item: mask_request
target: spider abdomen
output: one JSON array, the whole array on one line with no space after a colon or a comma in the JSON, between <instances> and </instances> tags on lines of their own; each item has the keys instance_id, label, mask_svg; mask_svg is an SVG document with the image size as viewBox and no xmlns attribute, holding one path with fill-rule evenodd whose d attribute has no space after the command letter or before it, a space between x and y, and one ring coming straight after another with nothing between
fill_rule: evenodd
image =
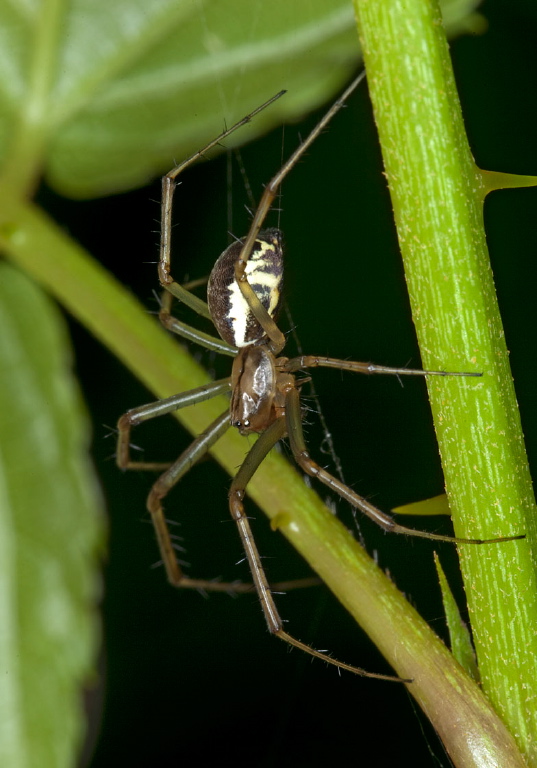
<instances>
[{"instance_id":1,"label":"spider abdomen","mask_svg":"<svg viewBox=\"0 0 537 768\"><path fill-rule=\"evenodd\" d=\"M209 277L207 296L209 308L214 325L222 339L238 348L244 347L264 340L267 335L252 313L235 279L235 264L240 255L243 240L239 240L228 247L219 257ZM283 279L283 258L282 235L279 229L273 228L261 231L254 243L254 247L247 263L245 273L249 283L259 299L271 317L275 318L279 309Z\"/></svg>"}]
</instances>

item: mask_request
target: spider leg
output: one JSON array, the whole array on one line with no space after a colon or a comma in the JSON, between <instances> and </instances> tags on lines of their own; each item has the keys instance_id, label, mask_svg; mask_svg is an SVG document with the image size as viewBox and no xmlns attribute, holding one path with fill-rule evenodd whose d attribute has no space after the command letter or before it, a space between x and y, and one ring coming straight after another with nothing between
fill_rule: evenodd
<instances>
[{"instance_id":1,"label":"spider leg","mask_svg":"<svg viewBox=\"0 0 537 768\"><path fill-rule=\"evenodd\" d=\"M270 633L309 654L326 662L359 675L397 682L411 682L396 677L366 672L365 670L343 663L315 649L291 636L283 628L283 623L274 600L251 529L249 521L244 509L243 501L247 485L268 453L285 434L286 426L284 417L280 417L263 432L251 449L233 481L229 492L230 512L237 525L250 567L254 583Z\"/></svg>"},{"instance_id":2,"label":"spider leg","mask_svg":"<svg viewBox=\"0 0 537 768\"><path fill-rule=\"evenodd\" d=\"M187 167L204 157L206 152L218 145L226 138L240 127L250 122L252 118L282 96L286 91L281 91L263 104L247 115L210 142L202 149L196 152L165 175L162 180L161 231L159 278L161 285L177 298L185 303L200 315L210 318L207 304L192 294L174 280L170 273L172 217L173 194L177 184L176 179Z\"/></svg>"},{"instance_id":3,"label":"spider leg","mask_svg":"<svg viewBox=\"0 0 537 768\"><path fill-rule=\"evenodd\" d=\"M282 350L285 344L285 338L249 284L245 273L247 261L250 257L256 239L281 185L284 179L315 140L324 130L329 122L342 107L347 99L365 77L365 69L347 88L306 138L284 164L265 188L264 192L251 224L249 232L244 241L243 247L235 266L235 278L243 295L256 319L264 329L272 343L273 351L277 354Z\"/></svg>"},{"instance_id":4,"label":"spider leg","mask_svg":"<svg viewBox=\"0 0 537 768\"><path fill-rule=\"evenodd\" d=\"M196 288L207 285L209 279L209 275L206 275L192 280L190 280L182 285L184 289L190 291Z\"/></svg>"},{"instance_id":5,"label":"spider leg","mask_svg":"<svg viewBox=\"0 0 537 768\"><path fill-rule=\"evenodd\" d=\"M229 386L230 378L212 382L201 387L144 405L130 410L121 417L118 422L118 437L116 459L119 468L133 470L154 470L159 471L171 467L171 462L145 462L133 461L130 456L130 434L132 427L146 421L229 392Z\"/></svg>"},{"instance_id":6,"label":"spider leg","mask_svg":"<svg viewBox=\"0 0 537 768\"><path fill-rule=\"evenodd\" d=\"M467 539L431 533L410 528L396 523L394 519L363 498L320 466L310 456L304 438L302 426L302 419L299 393L297 389L290 389L287 394L286 405L287 430L292 451L295 459L299 465L308 475L315 477L345 500L353 507L359 510L386 531L418 537L461 544L474 544L497 543L524 538L524 535L502 537L491 539Z\"/></svg>"},{"instance_id":7,"label":"spider leg","mask_svg":"<svg viewBox=\"0 0 537 768\"><path fill-rule=\"evenodd\" d=\"M162 301L159 316L160 321L166 329L184 338L208 349L216 352L234 357L237 353L237 349L231 345L219 338L198 330L180 321L171 314L171 308L174 296L170 292L165 291L162 297Z\"/></svg>"},{"instance_id":8,"label":"spider leg","mask_svg":"<svg viewBox=\"0 0 537 768\"><path fill-rule=\"evenodd\" d=\"M118 423L117 465L122 469L135 470L166 470L152 487L147 504L156 533L162 559L164 563L169 581L176 587L198 589L231 593L251 592L253 584L231 583L200 579L192 579L184 576L177 560L162 507L162 500L172 488L190 468L208 452L212 446L230 426L228 410L188 447L175 462L143 462L133 461L130 456L130 434L132 427L150 419L158 417L229 391L229 379L223 379L190 391L132 409L122 416ZM318 585L321 581L315 576L271 585L274 589L284 591L297 588L304 588Z\"/></svg>"},{"instance_id":9,"label":"spider leg","mask_svg":"<svg viewBox=\"0 0 537 768\"><path fill-rule=\"evenodd\" d=\"M226 409L201 435L199 435L172 465L160 476L151 489L147 501L147 506L154 526L161 555L169 582L175 587L180 587L221 591L228 591L235 588L230 585L208 580L190 579L184 575L177 559L162 506L162 501L169 492L194 464L207 453L212 446L230 427L229 413Z\"/></svg>"},{"instance_id":10,"label":"spider leg","mask_svg":"<svg viewBox=\"0 0 537 768\"><path fill-rule=\"evenodd\" d=\"M483 373L475 372L458 372L436 371L382 366L367 362L361 362L337 359L320 356L304 355L287 360L281 367L281 370L293 372L307 368L322 367L333 368L367 374L415 375L420 376L427 376L431 375L444 376L461 376L480 377Z\"/></svg>"}]
</instances>

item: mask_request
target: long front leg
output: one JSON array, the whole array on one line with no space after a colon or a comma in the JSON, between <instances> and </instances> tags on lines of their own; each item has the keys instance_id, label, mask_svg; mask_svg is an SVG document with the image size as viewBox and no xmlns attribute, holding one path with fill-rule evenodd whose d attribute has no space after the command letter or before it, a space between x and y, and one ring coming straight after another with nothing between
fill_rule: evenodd
<instances>
[{"instance_id":1,"label":"long front leg","mask_svg":"<svg viewBox=\"0 0 537 768\"><path fill-rule=\"evenodd\" d=\"M441 541L463 544L480 544L504 542L524 538L524 535L497 538L493 539L463 539L445 535L435 534L406 527L399 524L391 517L373 505L317 464L310 456L304 439L299 394L298 390L293 389L288 392L286 400L286 408L287 430L292 451L295 459L299 465L308 475L315 477L345 500L353 507L359 510L385 530L390 532Z\"/></svg>"},{"instance_id":2,"label":"long front leg","mask_svg":"<svg viewBox=\"0 0 537 768\"><path fill-rule=\"evenodd\" d=\"M285 434L286 428L285 421L282 416L270 426L259 438L250 451L232 483L229 495L231 514L237 525L266 621L270 632L289 644L309 654L326 662L359 675L396 682L411 682L400 678L367 672L362 669L341 662L315 649L291 636L283 628L283 622L277 609L261 560L244 507L243 502L247 485L261 463L272 448Z\"/></svg>"},{"instance_id":3,"label":"long front leg","mask_svg":"<svg viewBox=\"0 0 537 768\"><path fill-rule=\"evenodd\" d=\"M173 195L177 184L176 179L188 166L203 158L210 149L218 145L237 129L251 121L253 117L263 110L283 95L286 91L281 91L270 99L237 122L188 158L168 172L162 179L161 224L161 234L159 272L159 278L161 285L177 298L189 306L202 316L210 318L207 304L191 293L173 279L170 273Z\"/></svg>"},{"instance_id":4,"label":"long front leg","mask_svg":"<svg viewBox=\"0 0 537 768\"><path fill-rule=\"evenodd\" d=\"M322 356L304 355L287 360L280 369L289 372L294 372L308 368L321 367L325 367L365 374L378 374L430 376L430 375L441 376L454 376L481 377L483 373L477 372L458 372L436 371L391 367L379 365L367 362L361 362L337 359Z\"/></svg>"},{"instance_id":5,"label":"long front leg","mask_svg":"<svg viewBox=\"0 0 537 768\"><path fill-rule=\"evenodd\" d=\"M244 240L240 255L235 266L235 279L252 312L271 340L273 348L277 353L282 350L285 344L285 338L271 318L248 282L246 275L246 265L252 253L255 241L283 181L287 175L316 139L320 135L337 112L343 107L346 100L365 77L365 69L351 83L334 103L307 137L298 147L266 186L258 207L253 217L248 235Z\"/></svg>"}]
</instances>

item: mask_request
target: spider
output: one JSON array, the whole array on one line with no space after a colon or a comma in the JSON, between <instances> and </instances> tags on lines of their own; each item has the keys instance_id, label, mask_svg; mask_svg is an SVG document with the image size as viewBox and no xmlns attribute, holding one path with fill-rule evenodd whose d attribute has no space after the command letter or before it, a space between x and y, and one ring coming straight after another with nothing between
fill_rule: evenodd
<instances>
[{"instance_id":1,"label":"spider","mask_svg":"<svg viewBox=\"0 0 537 768\"><path fill-rule=\"evenodd\" d=\"M457 543L484 543L478 539L462 539L415 530L402 526L318 465L309 455L303 435L300 389L305 380L296 381L295 373L319 366L367 374L481 376L477 373L453 373L396 368L309 355L290 358L280 356L286 341L276 322L280 302L283 273L282 233L277 228L261 229L283 180L364 78L362 72L347 88L281 168L266 187L246 237L235 241L219 257L209 277L206 303L175 281L170 273L172 202L179 174L282 95L283 90L166 174L162 180L161 241L158 271L160 283L165 290L159 316L165 328L206 348L234 357L231 377L127 411L118 422L117 464L123 469L165 470L152 487L147 501L168 579L174 587L222 591L246 591L251 585L231 584L191 578L184 575L177 560L164 515L162 501L179 480L232 425L243 435L259 435L233 480L229 493L230 512L237 525L269 631L291 645L336 666L361 675L400 681L393 677L371 673L338 661L298 640L284 630L244 509L243 501L248 483L271 449L283 438L287 437L295 460L304 472L316 478L377 523L386 531ZM230 394L230 408L221 414L171 465L131 461L129 443L132 426L224 393ZM170 313L174 297L186 304L198 314L211 319L220 337L216 338L183 323ZM292 584L304 586L313 580Z\"/></svg>"}]
</instances>

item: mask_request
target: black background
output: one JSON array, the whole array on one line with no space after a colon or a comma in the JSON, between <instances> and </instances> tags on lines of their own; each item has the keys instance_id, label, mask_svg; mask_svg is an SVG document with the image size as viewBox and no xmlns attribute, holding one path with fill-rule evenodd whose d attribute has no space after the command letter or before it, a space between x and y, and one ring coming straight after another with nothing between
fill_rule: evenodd
<instances>
[{"instance_id":1,"label":"black background","mask_svg":"<svg viewBox=\"0 0 537 768\"><path fill-rule=\"evenodd\" d=\"M114 445L108 429L127 408L155 399L121 365L77 324L71 321L78 371L94 422L94 458L105 489L111 529L106 575L102 689L90 704L95 740L91 767L201 764L244 766L318 766L352 760L366 766L451 765L427 723L402 686L343 675L269 637L256 598L173 592L156 562L158 555L144 501L151 483L150 475L119 473L113 461ZM366 88L362 87L284 184L280 223L287 242L286 298L304 351L395 365L420 365L396 239ZM348 482L383 509L440 493L444 487L423 381L385 378L367 379L327 371L315 373L315 385ZM453 41L452 54L470 142L478 165L488 169L537 174L535 95L537 91L537 10L531 1L490 0L481 7L490 24L487 34ZM537 420L534 400L537 266L536 221L537 189L496 193L486 201L487 235L531 462L537 452ZM153 311L155 307L159 183L134 193L92 202L70 202L42 190L40 202ZM184 480L168 501L169 516L179 520L192 576L248 579L238 537L228 518L226 499L229 478L211 461L205 461ZM193 278L207 273L226 242L226 158L211 163L196 167L183 178L174 237L181 245L181 271ZM447 635L431 553L438 550L457 594L461 594L452 547L385 535L366 521L360 526L368 548L443 638ZM368 670L390 672L384 661L324 587L290 593L277 601L292 634ZM273 579L308 575L308 569L251 505L257 539ZM282 161L282 129L241 151L255 196ZM146 456L164 459L178 455L189 440L171 417L147 427L134 441L146 447ZM247 230L244 186L235 173L233 231L239 236ZM323 111L283 133L287 156ZM307 429L312 454L329 463L320 451L322 435L314 417ZM413 520L415 527L449 530L443 520ZM339 515L352 527L351 512L339 503ZM221 369L210 354L201 354L205 365ZM357 264L355 243L360 242L360 260Z\"/></svg>"}]
</instances>

